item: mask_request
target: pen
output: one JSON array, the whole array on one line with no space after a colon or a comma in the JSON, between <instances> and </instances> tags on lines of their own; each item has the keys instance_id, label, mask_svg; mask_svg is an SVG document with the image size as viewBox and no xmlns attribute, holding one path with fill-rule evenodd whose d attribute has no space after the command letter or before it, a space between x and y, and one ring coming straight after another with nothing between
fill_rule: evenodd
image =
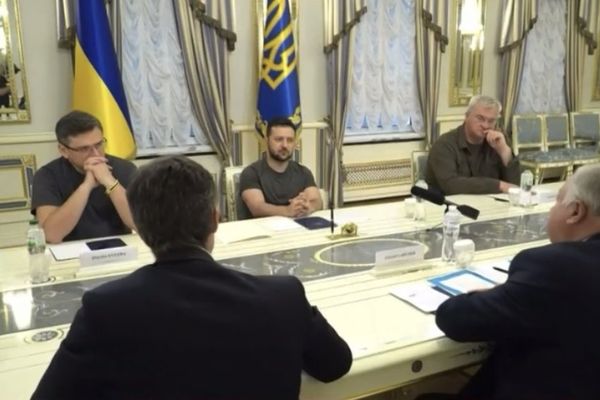
<instances>
[{"instance_id":1,"label":"pen","mask_svg":"<svg viewBox=\"0 0 600 400\"><path fill-rule=\"evenodd\" d=\"M508 203L509 201L509 200L501 198L494 197L494 200L501 202L505 202Z\"/></svg>"},{"instance_id":2,"label":"pen","mask_svg":"<svg viewBox=\"0 0 600 400\"><path fill-rule=\"evenodd\" d=\"M492 268L497 271L508 274L508 270L495 266L492 267Z\"/></svg>"}]
</instances>

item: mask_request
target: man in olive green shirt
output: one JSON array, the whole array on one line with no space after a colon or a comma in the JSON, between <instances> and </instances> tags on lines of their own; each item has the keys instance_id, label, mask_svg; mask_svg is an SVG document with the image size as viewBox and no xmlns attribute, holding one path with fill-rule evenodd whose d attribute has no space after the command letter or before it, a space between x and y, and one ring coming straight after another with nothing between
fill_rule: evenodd
<instances>
[{"instance_id":1,"label":"man in olive green shirt","mask_svg":"<svg viewBox=\"0 0 600 400\"><path fill-rule=\"evenodd\" d=\"M439 189L447 195L456 194L481 194L507 192L510 187L514 187L519 182L520 172L518 161L513 155L506 136L495 128L497 119L501 110L501 104L496 100L488 96L474 96L470 101L463 124L457 128L439 137L432 147L429 154L426 175L426 180L429 185Z\"/></svg>"}]
</instances>

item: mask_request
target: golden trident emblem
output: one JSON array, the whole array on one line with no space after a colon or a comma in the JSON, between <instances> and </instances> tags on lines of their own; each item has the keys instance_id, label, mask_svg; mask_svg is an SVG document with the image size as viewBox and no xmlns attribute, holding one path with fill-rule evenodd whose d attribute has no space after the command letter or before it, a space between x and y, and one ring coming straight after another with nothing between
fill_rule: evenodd
<instances>
[{"instance_id":1,"label":"golden trident emblem","mask_svg":"<svg viewBox=\"0 0 600 400\"><path fill-rule=\"evenodd\" d=\"M276 36L264 44L261 74L263 81L267 83L271 89L275 90L284 79L296 69L297 60L295 52L295 44L293 40L293 29L291 20ZM269 37L283 16L287 5L287 0L273 0L268 4L267 15L275 13L265 28L264 37ZM291 38L292 45L284 49L285 40ZM275 60L279 54L279 61Z\"/></svg>"}]
</instances>

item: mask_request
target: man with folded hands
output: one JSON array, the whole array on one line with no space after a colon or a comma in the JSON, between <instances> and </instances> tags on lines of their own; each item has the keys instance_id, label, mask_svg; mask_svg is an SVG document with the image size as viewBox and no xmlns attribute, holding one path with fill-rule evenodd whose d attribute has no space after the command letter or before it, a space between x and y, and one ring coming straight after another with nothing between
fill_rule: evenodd
<instances>
[{"instance_id":1,"label":"man with folded hands","mask_svg":"<svg viewBox=\"0 0 600 400\"><path fill-rule=\"evenodd\" d=\"M34 176L32 188L32 212L38 220L45 233L47 241L52 243L130 233L134 227L126 196L126 188L136 169L135 165L127 160L105 154L104 149L106 141L100 121L92 115L81 111L72 111L64 116L57 122L55 130L59 151L61 156L39 169Z\"/></svg>"}]
</instances>

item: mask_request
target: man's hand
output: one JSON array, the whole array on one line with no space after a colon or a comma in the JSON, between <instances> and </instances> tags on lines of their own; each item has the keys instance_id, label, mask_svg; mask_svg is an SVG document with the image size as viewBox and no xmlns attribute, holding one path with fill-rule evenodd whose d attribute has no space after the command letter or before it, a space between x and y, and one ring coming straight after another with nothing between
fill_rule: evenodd
<instances>
[{"instance_id":1,"label":"man's hand","mask_svg":"<svg viewBox=\"0 0 600 400\"><path fill-rule=\"evenodd\" d=\"M115 183L115 179L112 173L112 167L108 164L108 160L104 157L90 157L85 161L84 165L84 169L87 173L91 172L95 178L97 182L105 187L109 187Z\"/></svg>"},{"instance_id":2,"label":"man's hand","mask_svg":"<svg viewBox=\"0 0 600 400\"><path fill-rule=\"evenodd\" d=\"M309 203L302 191L298 196L289 200L288 211L288 215L294 218L304 216L309 214Z\"/></svg>"},{"instance_id":3,"label":"man's hand","mask_svg":"<svg viewBox=\"0 0 600 400\"><path fill-rule=\"evenodd\" d=\"M498 152L505 150L507 148L509 149L504 135L502 132L494 130L488 130L486 133L486 139L489 145L493 148Z\"/></svg>"},{"instance_id":4,"label":"man's hand","mask_svg":"<svg viewBox=\"0 0 600 400\"><path fill-rule=\"evenodd\" d=\"M505 136L502 132L490 129L486 133L486 139L489 145L497 152L505 166L512 160L512 152L511 148L507 144Z\"/></svg>"},{"instance_id":5,"label":"man's hand","mask_svg":"<svg viewBox=\"0 0 600 400\"><path fill-rule=\"evenodd\" d=\"M513 187L517 187L516 185L500 180L499 183L499 190L503 193L508 193L508 190Z\"/></svg>"}]
</instances>

